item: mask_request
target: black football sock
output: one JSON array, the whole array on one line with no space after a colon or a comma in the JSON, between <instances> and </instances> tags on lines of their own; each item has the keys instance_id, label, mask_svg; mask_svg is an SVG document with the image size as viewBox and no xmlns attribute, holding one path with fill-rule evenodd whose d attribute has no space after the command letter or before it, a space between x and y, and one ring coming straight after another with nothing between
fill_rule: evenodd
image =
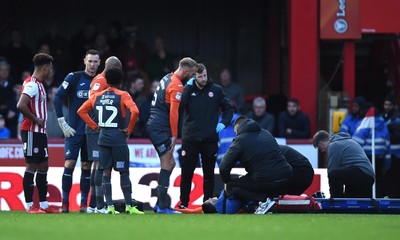
<instances>
[{"instance_id":1,"label":"black football sock","mask_svg":"<svg viewBox=\"0 0 400 240\"><path fill-rule=\"evenodd\" d=\"M47 201L47 193L48 189L47 176L47 172L37 172L36 177L36 185L38 190L39 196L39 201L42 202Z\"/></svg>"},{"instance_id":2,"label":"black football sock","mask_svg":"<svg viewBox=\"0 0 400 240\"><path fill-rule=\"evenodd\" d=\"M170 207L170 206L167 193L168 192L169 182L171 173L172 172L164 169L161 169L159 176L158 183L158 199L159 209L164 209Z\"/></svg>"},{"instance_id":3,"label":"black football sock","mask_svg":"<svg viewBox=\"0 0 400 240\"><path fill-rule=\"evenodd\" d=\"M34 178L34 174L36 173L29 171L25 171L23 179L23 188L24 190L25 202L30 203L28 202L33 202L33 198L34 184L33 180Z\"/></svg>"}]
</instances>

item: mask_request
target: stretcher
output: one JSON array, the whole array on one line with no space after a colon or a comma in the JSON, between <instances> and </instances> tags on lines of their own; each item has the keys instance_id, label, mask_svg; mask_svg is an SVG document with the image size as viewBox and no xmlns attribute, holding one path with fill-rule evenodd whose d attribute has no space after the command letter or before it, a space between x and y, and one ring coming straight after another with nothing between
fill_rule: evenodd
<instances>
[{"instance_id":1,"label":"stretcher","mask_svg":"<svg viewBox=\"0 0 400 240\"><path fill-rule=\"evenodd\" d=\"M400 214L400 199L380 198L375 199L369 198L316 198L315 200L320 203L321 208L319 212L324 213L368 213L391 214Z\"/></svg>"}]
</instances>

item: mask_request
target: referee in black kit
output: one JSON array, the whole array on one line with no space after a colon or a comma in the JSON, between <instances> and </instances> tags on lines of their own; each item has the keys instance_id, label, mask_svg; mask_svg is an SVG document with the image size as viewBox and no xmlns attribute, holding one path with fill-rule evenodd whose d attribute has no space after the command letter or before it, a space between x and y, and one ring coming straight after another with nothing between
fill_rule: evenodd
<instances>
[{"instance_id":1,"label":"referee in black kit","mask_svg":"<svg viewBox=\"0 0 400 240\"><path fill-rule=\"evenodd\" d=\"M188 81L184 89L180 107L184 112L182 133L181 170L180 201L175 208L184 209L188 207L189 199L193 174L199 160L199 153L201 156L204 182L203 187L204 195L203 202L213 197L214 185L214 171L218 148L218 133L230 123L234 111L228 99L220 86L215 84L208 78L206 67L199 62L196 76ZM222 111L222 121L218 122L220 111Z\"/></svg>"}]
</instances>

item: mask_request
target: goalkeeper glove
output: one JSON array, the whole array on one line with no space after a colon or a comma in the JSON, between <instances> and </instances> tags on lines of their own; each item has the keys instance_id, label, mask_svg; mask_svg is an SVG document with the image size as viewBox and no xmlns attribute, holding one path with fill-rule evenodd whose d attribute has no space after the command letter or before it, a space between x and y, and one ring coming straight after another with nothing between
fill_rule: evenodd
<instances>
[{"instance_id":1,"label":"goalkeeper glove","mask_svg":"<svg viewBox=\"0 0 400 240\"><path fill-rule=\"evenodd\" d=\"M66 122L64 117L60 117L59 119L58 117L58 122L60 127L64 134L65 138L68 138L74 136L76 132L73 128L69 126L67 122Z\"/></svg>"},{"instance_id":2,"label":"goalkeeper glove","mask_svg":"<svg viewBox=\"0 0 400 240\"><path fill-rule=\"evenodd\" d=\"M226 127L223 123L218 123L216 127L216 132L218 133Z\"/></svg>"}]
</instances>

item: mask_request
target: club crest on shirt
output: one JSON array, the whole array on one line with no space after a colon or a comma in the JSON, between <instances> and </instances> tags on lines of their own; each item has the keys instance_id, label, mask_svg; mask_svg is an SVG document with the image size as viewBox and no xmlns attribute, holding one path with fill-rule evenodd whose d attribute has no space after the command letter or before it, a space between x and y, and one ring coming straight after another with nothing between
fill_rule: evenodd
<instances>
[{"instance_id":1,"label":"club crest on shirt","mask_svg":"<svg viewBox=\"0 0 400 240\"><path fill-rule=\"evenodd\" d=\"M209 92L208 95L209 97L213 97L214 95L214 93L213 92Z\"/></svg>"},{"instance_id":2,"label":"club crest on shirt","mask_svg":"<svg viewBox=\"0 0 400 240\"><path fill-rule=\"evenodd\" d=\"M36 155L39 151L39 149L37 147L33 149L34 153L36 153Z\"/></svg>"}]
</instances>

